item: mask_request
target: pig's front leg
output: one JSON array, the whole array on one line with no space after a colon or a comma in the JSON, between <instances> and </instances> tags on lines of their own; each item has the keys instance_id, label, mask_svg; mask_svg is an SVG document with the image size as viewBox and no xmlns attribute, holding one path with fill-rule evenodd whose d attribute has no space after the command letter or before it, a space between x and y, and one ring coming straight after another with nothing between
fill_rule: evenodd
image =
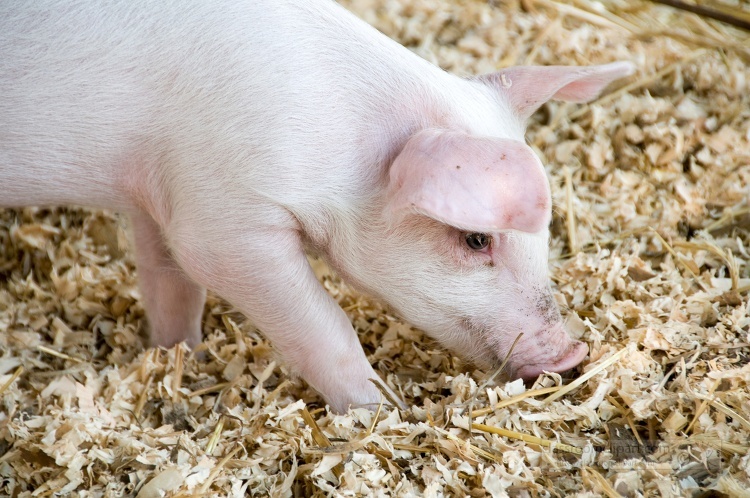
<instances>
[{"instance_id":1,"label":"pig's front leg","mask_svg":"<svg viewBox=\"0 0 750 498\"><path fill-rule=\"evenodd\" d=\"M170 347L184 340L192 349L201 342L201 319L206 296L205 289L189 278L176 263L166 245L159 227L149 215L142 213L133 213L131 217L135 242L136 263L144 307L149 321L151 346Z\"/></svg>"},{"instance_id":2,"label":"pig's front leg","mask_svg":"<svg viewBox=\"0 0 750 498\"><path fill-rule=\"evenodd\" d=\"M381 400L381 394L369 379L378 377L366 357L354 329L343 311L319 283L308 263L298 233L293 229L258 229L242 234L236 229L243 224L224 224L228 229L203 236L193 231L189 237L174 236L172 246L175 257L186 271L190 272L196 280L216 292L244 313L264 334L281 354L287 365L323 395L334 411L343 412L349 407L367 406L374 409Z\"/></svg>"}]
</instances>

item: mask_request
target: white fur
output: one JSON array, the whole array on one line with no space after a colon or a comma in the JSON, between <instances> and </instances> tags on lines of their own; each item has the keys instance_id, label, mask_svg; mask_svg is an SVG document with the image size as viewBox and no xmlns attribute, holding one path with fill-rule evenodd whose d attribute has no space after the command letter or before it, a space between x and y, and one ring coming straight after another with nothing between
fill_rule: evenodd
<instances>
[{"instance_id":1,"label":"white fur","mask_svg":"<svg viewBox=\"0 0 750 498\"><path fill-rule=\"evenodd\" d=\"M497 233L490 253L476 255L466 248L458 231L424 217L411 216L391 227L384 212L389 166L411 135L426 128L458 130L470 134L523 141L523 123L504 91L489 81L460 79L434 67L327 0L198 0L130 1L40 0L33 2L2 2L0 13L0 206L72 204L113 208L132 214L144 294L156 344L169 345L184 339L194 346L200 339L200 310L208 287L241 309L274 343L290 365L323 394L334 409L379 402L380 395L367 379L375 376L345 315L317 282L304 257L305 248L319 251L351 282L389 302L408 319L454 349L491 363L501 359L519 331L528 334L514 358L515 369L525 363L551 364L566 355L572 343L560 326L556 308L549 316L558 322L546 325L536 302L549 298L547 279L547 234ZM540 333L555 337L540 349ZM538 97L540 103L554 95L554 89Z\"/></svg>"}]
</instances>

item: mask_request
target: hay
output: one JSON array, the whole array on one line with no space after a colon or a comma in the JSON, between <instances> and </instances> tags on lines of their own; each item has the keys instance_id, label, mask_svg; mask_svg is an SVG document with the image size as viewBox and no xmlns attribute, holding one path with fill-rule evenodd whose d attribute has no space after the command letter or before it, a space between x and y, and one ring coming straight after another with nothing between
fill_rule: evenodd
<instances>
[{"instance_id":1,"label":"hay","mask_svg":"<svg viewBox=\"0 0 750 498\"><path fill-rule=\"evenodd\" d=\"M387 308L354 292L316 261L316 273L352 319L371 361L409 409L354 410L345 416L331 415L303 381L289 377L265 339L222 301L211 295L206 306L204 360L178 347L169 351L143 350L140 336L143 318L131 254L127 251L121 221L109 212L63 209L0 210L0 496L177 496L253 494L279 496L687 496L709 491L730 496L749 496L750 324L748 313L750 222L748 203L750 179L750 34L724 23L649 2L577 0L568 4L547 0L489 3L472 0L345 0L345 6L424 57L459 75L474 74L513 64L585 64L624 59L638 63L638 74L587 106L550 103L533 117L528 138L548 166L555 201L551 264L557 295L573 334L590 344L590 356L574 374L544 376L533 386L499 380L460 361L391 315ZM746 19L748 5L727 0L721 9Z\"/></svg>"}]
</instances>

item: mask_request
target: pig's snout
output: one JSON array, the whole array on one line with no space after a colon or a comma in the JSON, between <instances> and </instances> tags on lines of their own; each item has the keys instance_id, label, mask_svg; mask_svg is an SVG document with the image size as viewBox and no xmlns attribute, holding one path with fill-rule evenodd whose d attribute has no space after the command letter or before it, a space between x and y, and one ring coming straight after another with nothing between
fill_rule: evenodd
<instances>
[{"instance_id":1,"label":"pig's snout","mask_svg":"<svg viewBox=\"0 0 750 498\"><path fill-rule=\"evenodd\" d=\"M516 376L528 380L533 380L545 371L558 373L562 373L579 365L588 354L588 346L584 343L570 338L564 328L560 327L553 332L543 333L531 338L527 341L520 341L517 353L512 354L517 360L510 362L516 364L515 371Z\"/></svg>"},{"instance_id":2,"label":"pig's snout","mask_svg":"<svg viewBox=\"0 0 750 498\"><path fill-rule=\"evenodd\" d=\"M561 356L549 362L524 365L518 369L518 376L526 380L534 380L541 374L546 371L551 372L562 373L575 367L582 362L588 353L588 345L579 341L574 341Z\"/></svg>"}]
</instances>

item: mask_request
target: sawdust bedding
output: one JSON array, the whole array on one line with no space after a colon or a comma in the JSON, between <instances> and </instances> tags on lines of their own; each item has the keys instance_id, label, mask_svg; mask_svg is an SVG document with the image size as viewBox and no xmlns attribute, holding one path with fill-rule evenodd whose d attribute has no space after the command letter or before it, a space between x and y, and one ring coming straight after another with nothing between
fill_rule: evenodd
<instances>
[{"instance_id":1,"label":"sawdust bedding","mask_svg":"<svg viewBox=\"0 0 750 498\"><path fill-rule=\"evenodd\" d=\"M555 200L551 264L556 293L573 334L590 344L590 357L570 375L546 375L528 388L461 362L371 300L352 291L318 262L314 265L325 286L348 313L373 364L406 401L410 409L355 410L339 417L327 412L319 397L301 381L290 377L266 340L221 300L210 295L206 308L204 360L198 361L186 349L146 350L142 345L143 313L122 221L109 212L63 209L0 210L0 496L186 496L190 495L357 496L750 496L749 318L748 313L750 222L748 203L750 179L750 34L706 18L649 3L532 0L498 3L469 0L345 0L345 6L424 57L459 75L480 73L513 64L585 64L631 59L640 70L592 105L547 104L534 118L527 137L548 166ZM748 4L726 4L738 14Z\"/></svg>"}]
</instances>

